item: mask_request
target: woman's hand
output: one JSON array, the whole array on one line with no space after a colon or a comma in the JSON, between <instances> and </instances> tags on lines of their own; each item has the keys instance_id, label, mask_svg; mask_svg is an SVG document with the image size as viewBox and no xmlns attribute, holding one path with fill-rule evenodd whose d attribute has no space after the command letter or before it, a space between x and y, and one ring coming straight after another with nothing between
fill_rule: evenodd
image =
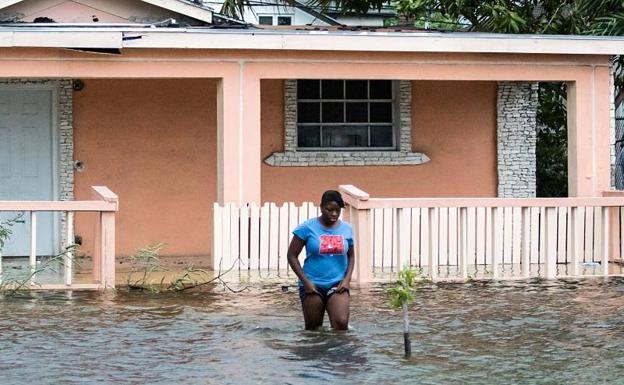
<instances>
[{"instance_id":1,"label":"woman's hand","mask_svg":"<svg viewBox=\"0 0 624 385\"><path fill-rule=\"evenodd\" d=\"M317 290L315 286L311 281L307 280L305 280L304 283L304 290L307 295L316 294L320 294Z\"/></svg>"},{"instance_id":2,"label":"woman's hand","mask_svg":"<svg viewBox=\"0 0 624 385\"><path fill-rule=\"evenodd\" d=\"M350 289L350 280L346 278L342 280L337 287L336 290L337 293L341 293L345 291L349 291Z\"/></svg>"}]
</instances>

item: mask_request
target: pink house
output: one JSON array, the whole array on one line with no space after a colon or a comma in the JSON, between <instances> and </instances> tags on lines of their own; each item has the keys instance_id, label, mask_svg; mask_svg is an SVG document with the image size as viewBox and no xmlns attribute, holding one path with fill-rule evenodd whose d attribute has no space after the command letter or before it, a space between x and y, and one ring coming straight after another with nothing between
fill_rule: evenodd
<instances>
[{"instance_id":1,"label":"pink house","mask_svg":"<svg viewBox=\"0 0 624 385\"><path fill-rule=\"evenodd\" d=\"M617 38L495 35L384 30L354 31L295 29L217 28L228 20L189 1L141 0L0 1L0 19L17 22L0 25L0 200L68 200L89 198L91 185L105 185L120 196L121 203L117 218L117 255L129 255L138 247L159 241L168 244L163 254L208 256L212 247L212 203L316 201L323 190L352 183L378 197L530 197L535 195L535 81L564 81L568 83L569 163L569 196L594 197L611 188L614 136L611 55L624 52L624 40ZM75 234L82 237L85 253L93 251L92 216L76 216ZM58 248L59 236L51 234L40 244L51 250ZM60 226L51 215L40 220L49 227ZM19 244L12 251L21 254Z\"/></svg>"}]
</instances>

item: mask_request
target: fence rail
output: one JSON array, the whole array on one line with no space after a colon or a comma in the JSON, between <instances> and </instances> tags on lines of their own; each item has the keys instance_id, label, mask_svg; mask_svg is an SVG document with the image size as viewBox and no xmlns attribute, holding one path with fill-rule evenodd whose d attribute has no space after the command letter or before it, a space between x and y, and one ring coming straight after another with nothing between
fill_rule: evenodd
<instances>
[{"instance_id":1,"label":"fence rail","mask_svg":"<svg viewBox=\"0 0 624 385\"><path fill-rule=\"evenodd\" d=\"M30 244L29 267L34 273L37 263L37 218L39 212L60 212L64 217L66 225L65 242L62 246L64 277L64 284L36 284L36 275L33 273L28 287L32 289L106 289L115 287L115 213L118 209L118 196L104 186L92 186L92 194L93 200L87 201L0 201L0 212L17 211L27 214L30 220ZM99 215L97 223L95 248L93 258L92 283L73 283L74 214L77 212L97 212ZM0 275L2 272L2 256L0 252Z\"/></svg>"}]
</instances>

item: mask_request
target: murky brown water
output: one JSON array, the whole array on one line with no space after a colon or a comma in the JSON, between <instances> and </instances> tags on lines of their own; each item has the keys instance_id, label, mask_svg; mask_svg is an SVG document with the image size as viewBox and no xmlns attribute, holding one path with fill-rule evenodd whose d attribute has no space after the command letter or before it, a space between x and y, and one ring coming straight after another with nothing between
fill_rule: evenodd
<instances>
[{"instance_id":1,"label":"murky brown water","mask_svg":"<svg viewBox=\"0 0 624 385\"><path fill-rule=\"evenodd\" d=\"M402 357L401 315L388 307L382 286L352 291L352 330L345 333L303 331L299 300L294 288L284 294L278 285L254 286L248 291L236 295L219 288L199 293L169 294L72 292L36 293L0 298L0 384L83 384L377 384L403 383L408 384L622 384L624 376L624 279L532 283L516 282L428 285L421 288L411 312L414 357L408 361Z\"/></svg>"}]
</instances>

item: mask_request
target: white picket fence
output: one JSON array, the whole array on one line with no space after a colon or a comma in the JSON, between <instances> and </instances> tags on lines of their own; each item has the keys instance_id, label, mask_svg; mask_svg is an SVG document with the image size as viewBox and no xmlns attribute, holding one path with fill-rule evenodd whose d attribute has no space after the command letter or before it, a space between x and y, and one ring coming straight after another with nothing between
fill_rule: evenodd
<instances>
[{"instance_id":1,"label":"white picket fence","mask_svg":"<svg viewBox=\"0 0 624 385\"><path fill-rule=\"evenodd\" d=\"M551 224L547 224L546 207L502 207L495 211L490 207L445 207L425 208L415 207L411 208L381 208L371 209L372 222L371 231L373 265L377 271L394 272L405 266L428 268L431 253L442 274L446 267L447 275L461 267L462 236L461 231L462 210L465 217L464 244L467 263L471 269L471 274L479 270L484 271L492 264L494 247L501 266L518 270L522 268L523 257L528 258L526 268L535 267L546 263L548 253L554 253L562 275L578 275L570 265L578 254L577 263L594 266L604 261L605 249L605 223L603 219L604 207L555 207ZM616 223L622 228L623 209L617 208ZM624 247L621 235L619 257ZM572 243L576 236L578 242L575 249ZM510 270L501 274L513 275L514 271ZM491 228L495 220L496 228ZM578 221L575 228L573 221ZM552 233L547 237L547 230Z\"/></svg>"},{"instance_id":2,"label":"white picket fence","mask_svg":"<svg viewBox=\"0 0 624 385\"><path fill-rule=\"evenodd\" d=\"M263 272L276 272L280 274L288 274L287 250L292 236L292 231L300 223L319 215L319 208L312 203L306 202L299 206L290 202L278 207L275 203L266 203L260 207L254 204L245 205L241 207L231 204L221 205L214 203L213 246L214 267L216 271L223 271L229 269L233 266L237 270L253 270Z\"/></svg>"},{"instance_id":3,"label":"white picket fence","mask_svg":"<svg viewBox=\"0 0 624 385\"><path fill-rule=\"evenodd\" d=\"M434 279L503 278L525 278L535 276L550 278L569 276L620 274L624 247L622 234L624 214L624 197L544 199L450 198L420 199L369 198L358 189L355 193L347 186L340 186L349 208L344 212L354 227L356 242L356 278L362 282L390 277L404 266L421 267L424 273ZM214 265L216 270L236 269L288 275L287 251L293 229L300 223L319 214L318 208L309 202L299 207L290 202L279 207L273 203L267 203L260 207L251 204L239 207L232 204L214 205Z\"/></svg>"}]
</instances>

